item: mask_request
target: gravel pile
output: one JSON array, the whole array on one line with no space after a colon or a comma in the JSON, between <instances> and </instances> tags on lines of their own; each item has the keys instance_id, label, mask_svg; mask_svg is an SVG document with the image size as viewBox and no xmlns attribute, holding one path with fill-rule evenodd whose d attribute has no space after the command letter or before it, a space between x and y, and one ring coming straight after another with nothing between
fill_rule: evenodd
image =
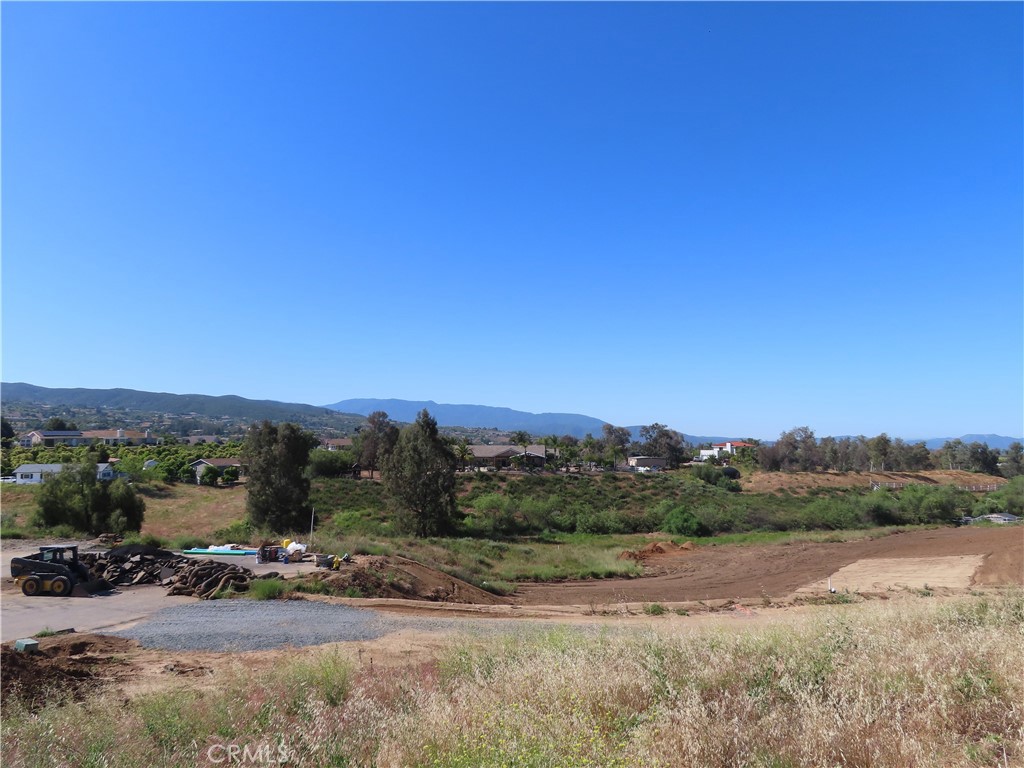
<instances>
[{"instance_id":1,"label":"gravel pile","mask_svg":"<svg viewBox=\"0 0 1024 768\"><path fill-rule=\"evenodd\" d=\"M526 622L489 621L439 618L401 617L370 610L314 601L287 600L265 601L234 599L202 602L165 608L131 628L108 633L136 640L145 647L167 650L222 651L243 651L266 650L287 646L307 646L336 642L373 640L389 633L409 628L421 631L465 631L470 632L509 631L512 624L520 625Z\"/></svg>"}]
</instances>

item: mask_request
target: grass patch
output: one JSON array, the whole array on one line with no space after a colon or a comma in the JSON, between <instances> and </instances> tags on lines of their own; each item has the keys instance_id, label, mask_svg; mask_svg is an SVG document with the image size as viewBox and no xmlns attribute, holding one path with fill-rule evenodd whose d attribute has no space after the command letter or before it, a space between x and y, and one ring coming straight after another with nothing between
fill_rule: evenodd
<instances>
[{"instance_id":1,"label":"grass patch","mask_svg":"<svg viewBox=\"0 0 1024 768\"><path fill-rule=\"evenodd\" d=\"M272 578L268 579L257 579L250 582L249 589L247 594L251 599L258 600L267 600L278 599L285 595L290 589L289 585L283 580L278 578Z\"/></svg>"}]
</instances>

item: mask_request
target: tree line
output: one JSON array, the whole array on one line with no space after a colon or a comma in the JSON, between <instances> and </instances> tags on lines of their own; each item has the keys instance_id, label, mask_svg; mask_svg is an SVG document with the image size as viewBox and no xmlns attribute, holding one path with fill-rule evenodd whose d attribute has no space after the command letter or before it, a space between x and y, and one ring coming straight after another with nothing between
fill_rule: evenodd
<instances>
[{"instance_id":1,"label":"tree line","mask_svg":"<svg viewBox=\"0 0 1024 768\"><path fill-rule=\"evenodd\" d=\"M766 471L810 471L827 470L843 472L906 471L937 469L961 470L1014 477L1024 473L1024 450L1020 442L1013 442L1005 455L981 442L965 443L959 439L948 441L939 450L929 450L924 442L908 443L899 438L891 438L884 433L874 437L828 437L817 439L810 427L802 426L782 433L774 444L758 444L753 448L738 449L738 461L754 465Z\"/></svg>"}]
</instances>

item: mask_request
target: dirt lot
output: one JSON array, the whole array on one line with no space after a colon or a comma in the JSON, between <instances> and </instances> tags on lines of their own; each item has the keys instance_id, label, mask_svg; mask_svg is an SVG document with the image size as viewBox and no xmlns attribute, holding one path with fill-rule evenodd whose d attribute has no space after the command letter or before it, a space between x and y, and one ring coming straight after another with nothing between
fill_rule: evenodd
<instances>
[{"instance_id":1,"label":"dirt lot","mask_svg":"<svg viewBox=\"0 0 1024 768\"><path fill-rule=\"evenodd\" d=\"M844 567L860 561L878 561L873 580L877 589L909 587L905 570L891 576L881 569L883 561L928 559L954 556L975 555L982 558L980 567L969 575L962 587L1013 584L1024 584L1024 526L929 529L898 533L872 540L837 543L805 543L762 546L733 546L669 549L664 552L651 551L643 556L645 571L652 575L630 580L610 580L523 585L513 598L520 605L574 604L583 605L629 602L670 602L767 597L781 600L807 585L825 580ZM921 573L911 581L926 581L932 572L924 562ZM842 590L844 584L837 582L833 585Z\"/></svg>"},{"instance_id":2,"label":"dirt lot","mask_svg":"<svg viewBox=\"0 0 1024 768\"><path fill-rule=\"evenodd\" d=\"M788 612L814 610L810 604L828 597L828 578L840 592L858 592L858 599L917 599L926 584L935 595L1024 583L1024 526L917 530L865 541L758 546L695 547L654 541L634 553L650 575L638 578L523 585L512 598L499 598L409 561L358 563L351 568L386 567L408 581L401 598L354 599L311 595L306 598L410 615L553 621L564 623L668 624L708 621L784 620ZM13 652L10 641L2 647L3 696L33 690L40 683L54 683L75 697L101 684L114 686L127 694L170 685L210 685L218 671L241 662L238 653L177 653L144 649L129 639L79 632L40 639L41 654L30 656ZM372 641L339 644L356 659L399 665L425 660L447 641L445 633L405 629ZM59 598L27 598L7 592L2 601L3 614L9 618L19 615L14 609L78 607L98 615L122 598L149 597L129 621L143 621L159 608L187 598L167 598L159 586L128 589L127 594L91 599ZM243 653L248 669L273 664L282 650ZM642 608L653 602L686 609L687 615L647 616ZM126 620L114 612L102 627Z\"/></svg>"}]
</instances>

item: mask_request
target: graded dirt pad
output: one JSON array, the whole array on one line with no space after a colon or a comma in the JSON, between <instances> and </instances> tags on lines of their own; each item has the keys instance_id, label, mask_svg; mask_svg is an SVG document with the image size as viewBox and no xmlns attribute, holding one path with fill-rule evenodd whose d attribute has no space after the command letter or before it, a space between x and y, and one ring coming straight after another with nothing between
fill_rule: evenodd
<instances>
[{"instance_id":1,"label":"graded dirt pad","mask_svg":"<svg viewBox=\"0 0 1024 768\"><path fill-rule=\"evenodd\" d=\"M838 591L859 592L876 592L894 588L917 589L965 590L971 587L974 574L984 563L984 555L962 555L958 556L911 558L885 558L863 559L842 567L828 578L800 588L797 593L820 593L831 588Z\"/></svg>"},{"instance_id":2,"label":"graded dirt pad","mask_svg":"<svg viewBox=\"0 0 1024 768\"><path fill-rule=\"evenodd\" d=\"M615 579L522 585L513 596L513 602L520 605L604 605L628 602L682 602L714 599L783 598L806 586L823 581L844 567L860 561L971 556L981 556L981 564L970 576L968 586L1024 585L1024 526L925 529L887 535L877 539L835 543L807 542L775 545L703 547L647 555L643 560L645 571L657 574L633 579ZM900 573L890 579L876 569L875 582L898 589Z\"/></svg>"}]
</instances>

